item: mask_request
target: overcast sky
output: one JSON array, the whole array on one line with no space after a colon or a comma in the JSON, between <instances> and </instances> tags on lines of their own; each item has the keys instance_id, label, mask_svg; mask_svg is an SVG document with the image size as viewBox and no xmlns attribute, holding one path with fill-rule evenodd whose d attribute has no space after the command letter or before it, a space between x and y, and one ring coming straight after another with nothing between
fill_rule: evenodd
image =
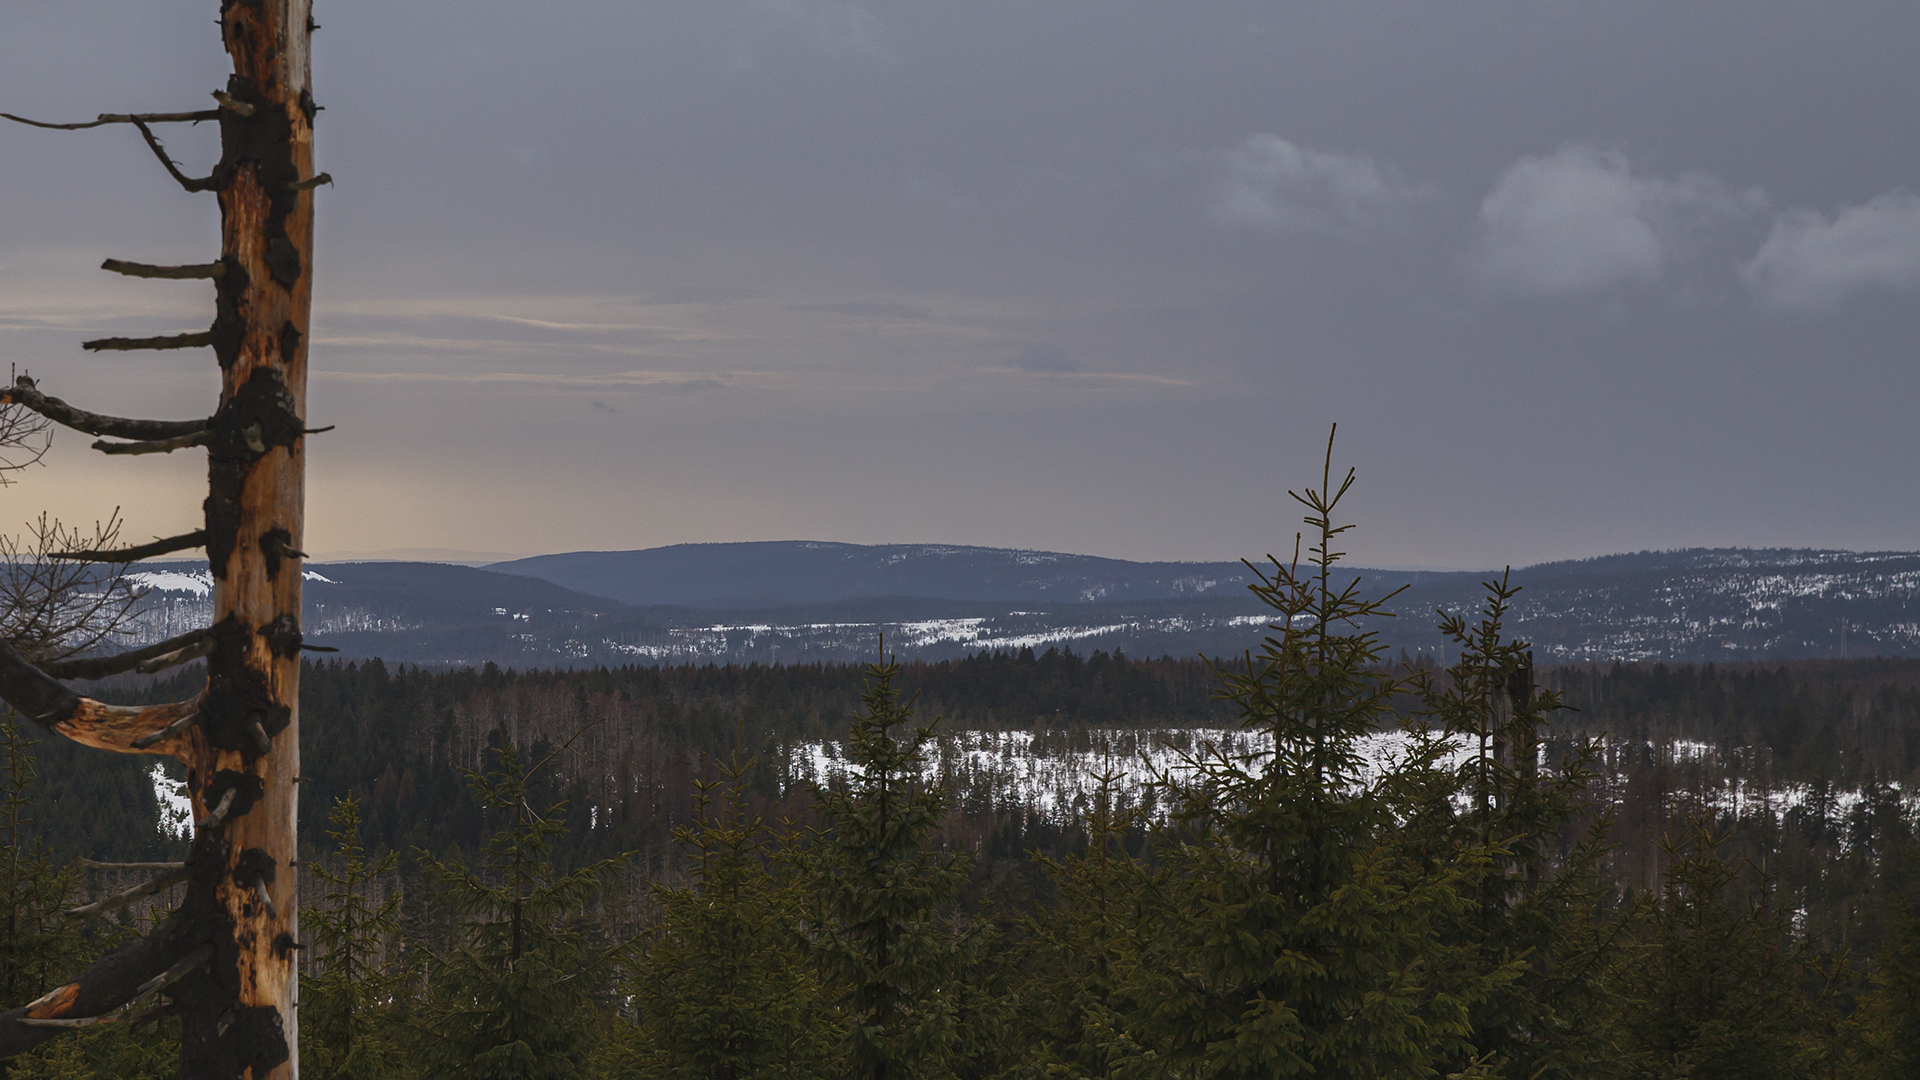
<instances>
[{"instance_id":1,"label":"overcast sky","mask_svg":"<svg viewBox=\"0 0 1920 1080\"><path fill-rule=\"evenodd\" d=\"M1328 424L1341 424L1335 459L1358 467L1350 550L1361 563L1478 567L1694 544L1920 549L1920 3L1270 3L1008 2L317 0L318 160L338 184L320 190L310 420L340 427L310 441L309 551L440 548L519 553L749 539L976 543L1157 559L1227 559L1287 548L1299 520L1284 491L1315 479ZM94 270L102 257L193 263L218 253L214 202L175 189L129 129L48 133L0 129L0 347L50 392L98 410L178 418L208 411L218 382L210 354L83 355L84 336L192 331L212 317L206 284L128 281ZM110 111L203 108L226 77L212 0L14 0L0 45L0 109L63 121ZM99 459L69 434L43 468L0 495L0 521L48 510L82 521L122 504L134 540L193 528L204 492L204 460ZM218 154L212 130L172 132L173 155L203 171Z\"/></svg>"}]
</instances>

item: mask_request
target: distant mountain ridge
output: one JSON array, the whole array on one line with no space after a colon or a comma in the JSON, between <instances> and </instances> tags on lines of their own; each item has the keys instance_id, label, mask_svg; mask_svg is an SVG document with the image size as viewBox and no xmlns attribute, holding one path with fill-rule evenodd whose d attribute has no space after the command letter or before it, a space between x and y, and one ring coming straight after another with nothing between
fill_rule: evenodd
<instances>
[{"instance_id":1,"label":"distant mountain ridge","mask_svg":"<svg viewBox=\"0 0 1920 1080\"><path fill-rule=\"evenodd\" d=\"M1090 603L1222 595L1242 588L1251 576L1239 562L1139 562L1044 551L953 545L865 545L810 541L681 544L633 551L571 552L489 564L485 569L540 578L579 591L638 605L671 604L716 608L771 608L879 596L908 596L953 600Z\"/></svg>"},{"instance_id":2,"label":"distant mountain ridge","mask_svg":"<svg viewBox=\"0 0 1920 1080\"><path fill-rule=\"evenodd\" d=\"M1138 563L1056 553L955 546L769 542L543 556L480 568L428 563L383 562L307 564L305 632L310 643L340 648L344 656L443 665L581 666L602 664L846 662L873 658L880 636L903 657L939 659L981 650L1062 647L1143 655L1237 654L1265 636L1269 612L1245 589L1253 574L1234 563ZM1714 661L1920 655L1920 553L1782 549L1688 549L1556 562L1515 569L1512 581L1523 587L1509 617L1509 634L1531 641L1541 662ZM1406 585L1391 607L1400 616L1371 624L1389 649L1448 661L1454 654L1435 628L1435 611L1477 608L1488 573L1351 569L1371 594ZM203 563L140 563L133 580L149 588L137 641L156 641L210 621L210 581Z\"/></svg>"}]
</instances>

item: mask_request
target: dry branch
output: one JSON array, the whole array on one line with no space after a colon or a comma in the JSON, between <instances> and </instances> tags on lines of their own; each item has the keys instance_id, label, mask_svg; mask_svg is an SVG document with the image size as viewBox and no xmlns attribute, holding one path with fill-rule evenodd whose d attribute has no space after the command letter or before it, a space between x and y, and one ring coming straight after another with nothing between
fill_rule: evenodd
<instances>
[{"instance_id":1,"label":"dry branch","mask_svg":"<svg viewBox=\"0 0 1920 1080\"><path fill-rule=\"evenodd\" d=\"M210 655L215 647L215 642L210 638L172 652L139 663L135 670L143 674L154 674L172 667L179 666Z\"/></svg>"},{"instance_id":2,"label":"dry branch","mask_svg":"<svg viewBox=\"0 0 1920 1080\"><path fill-rule=\"evenodd\" d=\"M29 409L6 402L0 397L0 487L15 482L12 475L42 461L51 444L52 425L47 418Z\"/></svg>"},{"instance_id":3,"label":"dry branch","mask_svg":"<svg viewBox=\"0 0 1920 1080\"><path fill-rule=\"evenodd\" d=\"M112 124L142 124L180 122L195 123L219 119L219 110L202 110L193 112L134 114L100 114L94 121L71 123L54 123L38 121L7 113L0 113L0 117L29 126L55 130L81 130Z\"/></svg>"},{"instance_id":4,"label":"dry branch","mask_svg":"<svg viewBox=\"0 0 1920 1080\"><path fill-rule=\"evenodd\" d=\"M42 394L32 379L24 375L17 378L11 388L0 389L0 404L17 404L61 425L92 435L139 440L159 440L209 430L210 420L162 421L121 418L94 413L72 406L61 399Z\"/></svg>"},{"instance_id":5,"label":"dry branch","mask_svg":"<svg viewBox=\"0 0 1920 1080\"><path fill-rule=\"evenodd\" d=\"M212 345L214 339L211 331L206 332L138 338L117 337L91 340L82 343L83 350L94 351L172 350L176 349L206 347Z\"/></svg>"},{"instance_id":6,"label":"dry branch","mask_svg":"<svg viewBox=\"0 0 1920 1080\"><path fill-rule=\"evenodd\" d=\"M23 1021L96 1016L110 1012L140 997L144 989L204 946L205 933L184 912L177 912L145 938L97 962L73 980L25 1006L0 1014L0 1058L18 1054L58 1034L60 1028L31 1024Z\"/></svg>"},{"instance_id":7,"label":"dry branch","mask_svg":"<svg viewBox=\"0 0 1920 1080\"><path fill-rule=\"evenodd\" d=\"M53 554L52 558L88 562L113 563L127 563L154 556L189 549L204 547L207 541L207 531L203 529L184 534L156 540L147 544L111 550L87 550L58 552Z\"/></svg>"},{"instance_id":8,"label":"dry branch","mask_svg":"<svg viewBox=\"0 0 1920 1080\"><path fill-rule=\"evenodd\" d=\"M224 794L216 807L208 817L195 823L196 833L204 832L217 826L223 822L234 804L238 790L230 787Z\"/></svg>"},{"instance_id":9,"label":"dry branch","mask_svg":"<svg viewBox=\"0 0 1920 1080\"><path fill-rule=\"evenodd\" d=\"M198 712L193 712L181 716L166 727L138 737L132 740L130 745L133 749L142 750L164 743L170 742L186 732L198 720Z\"/></svg>"},{"instance_id":10,"label":"dry branch","mask_svg":"<svg viewBox=\"0 0 1920 1080\"><path fill-rule=\"evenodd\" d=\"M53 731L81 744L120 753L154 753L178 756L185 750L178 733L184 733L200 710L201 699L197 697L186 701L144 707L108 705L86 697L79 697L74 711L64 720L49 725ZM149 742L147 736L165 736Z\"/></svg>"},{"instance_id":11,"label":"dry branch","mask_svg":"<svg viewBox=\"0 0 1920 1080\"><path fill-rule=\"evenodd\" d=\"M208 445L213 441L212 431L202 431L183 435L168 439L136 442L112 442L103 440L93 443L91 448L110 455L140 455L156 453L167 453L176 450Z\"/></svg>"},{"instance_id":12,"label":"dry branch","mask_svg":"<svg viewBox=\"0 0 1920 1080\"><path fill-rule=\"evenodd\" d=\"M97 679L137 669L145 673L151 673L195 659L210 648L210 631L202 628L145 647L109 656L69 659L40 664L41 670L54 679ZM160 661L169 661L161 666L147 667Z\"/></svg>"},{"instance_id":13,"label":"dry branch","mask_svg":"<svg viewBox=\"0 0 1920 1080\"><path fill-rule=\"evenodd\" d=\"M222 108L229 110L243 117L250 117L254 115L255 107L251 104L234 98L222 91L213 91L212 95Z\"/></svg>"},{"instance_id":14,"label":"dry branch","mask_svg":"<svg viewBox=\"0 0 1920 1080\"><path fill-rule=\"evenodd\" d=\"M75 917L91 917L126 906L136 901L163 891L186 880L189 871L183 863L152 879L122 892L82 906L71 909L66 914Z\"/></svg>"},{"instance_id":15,"label":"dry branch","mask_svg":"<svg viewBox=\"0 0 1920 1080\"><path fill-rule=\"evenodd\" d=\"M226 264L221 262L174 266L144 264L109 258L102 263L102 269L128 276L155 279L187 280L196 279L220 279L226 273Z\"/></svg>"},{"instance_id":16,"label":"dry branch","mask_svg":"<svg viewBox=\"0 0 1920 1080\"><path fill-rule=\"evenodd\" d=\"M57 661L100 652L132 619L140 593L128 585L126 564L97 564L53 559L54 552L79 549L106 550L118 546L120 526L117 513L88 532L42 518L30 524L27 538L0 535L0 638L34 662Z\"/></svg>"},{"instance_id":17,"label":"dry branch","mask_svg":"<svg viewBox=\"0 0 1920 1080\"><path fill-rule=\"evenodd\" d=\"M34 1026L76 1028L128 1019L134 1008L145 998L180 980L211 958L215 950L211 943L201 946L167 970L138 987L126 1005L111 1012L96 1016L73 1019L44 1019L30 1016L19 1019L19 1023ZM150 1013L131 1017L129 1023L137 1023L154 1015Z\"/></svg>"},{"instance_id":18,"label":"dry branch","mask_svg":"<svg viewBox=\"0 0 1920 1080\"><path fill-rule=\"evenodd\" d=\"M201 192L213 190L216 184L216 178L211 176L197 179L185 176L174 161L168 156L163 146L144 121L136 117L130 117L128 121L138 129L149 146L171 176L188 192Z\"/></svg>"},{"instance_id":19,"label":"dry branch","mask_svg":"<svg viewBox=\"0 0 1920 1080\"><path fill-rule=\"evenodd\" d=\"M176 737L136 746L145 736L168 730L199 711L200 699L149 706L112 706L78 694L26 660L14 647L0 640L0 697L34 723L81 744L122 753L170 753L180 748Z\"/></svg>"}]
</instances>

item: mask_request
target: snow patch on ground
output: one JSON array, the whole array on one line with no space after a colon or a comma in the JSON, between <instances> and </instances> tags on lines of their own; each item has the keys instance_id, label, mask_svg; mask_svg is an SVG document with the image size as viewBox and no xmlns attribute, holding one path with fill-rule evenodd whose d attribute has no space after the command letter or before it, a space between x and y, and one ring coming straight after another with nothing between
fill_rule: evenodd
<instances>
[{"instance_id":1,"label":"snow patch on ground","mask_svg":"<svg viewBox=\"0 0 1920 1080\"><path fill-rule=\"evenodd\" d=\"M162 592L188 593L202 598L210 594L213 582L209 571L184 572L168 570L164 571L143 571L130 573L125 576L126 580L136 587Z\"/></svg>"},{"instance_id":2,"label":"snow patch on ground","mask_svg":"<svg viewBox=\"0 0 1920 1080\"><path fill-rule=\"evenodd\" d=\"M1259 732L1214 728L1206 729L1100 729L1073 731L955 731L938 734L925 774L953 790L959 803L969 811L1021 809L1061 825L1082 819L1094 805L1103 775L1113 775L1113 790L1119 807L1140 809L1153 819L1165 818L1156 793L1149 790L1156 781L1183 779L1197 759L1224 754L1255 770L1273 752L1271 739ZM846 747L835 740L795 746L788 762L787 782L833 783L847 779L853 768L845 761ZM1382 771L1405 760L1410 746L1405 732L1383 732L1360 741L1364 782L1372 782ZM1467 750L1456 747L1441 757L1442 767L1452 767L1467 759Z\"/></svg>"},{"instance_id":3,"label":"snow patch on ground","mask_svg":"<svg viewBox=\"0 0 1920 1080\"><path fill-rule=\"evenodd\" d=\"M1164 820L1166 811L1155 783L1184 778L1196 758L1226 754L1253 771L1272 753L1272 741L1260 732L1214 729L1114 729L1014 731L948 731L937 734L924 775L951 789L958 804L968 812L1021 809L1060 825L1083 819L1095 802L1102 776L1111 774L1118 806L1142 810L1151 820ZM1675 812L1696 806L1740 819L1815 811L1842 824L1872 795L1868 791L1789 783L1766 786L1735 778L1695 794L1684 784L1676 786L1669 810ZM795 745L787 761L786 782L836 783L851 776L844 743L825 741ZM1363 783L1370 783L1409 755L1411 739L1405 732L1388 730L1359 740ZM1701 760L1725 752L1704 742L1678 741L1659 747L1641 745L1677 763ZM1887 790L1910 820L1920 816L1920 792L1895 783ZM1457 742L1438 755L1437 766L1454 769L1472 760L1474 750ZM1593 793L1603 800L1621 789L1623 776L1599 777Z\"/></svg>"},{"instance_id":4,"label":"snow patch on ground","mask_svg":"<svg viewBox=\"0 0 1920 1080\"><path fill-rule=\"evenodd\" d=\"M158 832L164 837L191 841L193 835L193 813L190 799L186 795L184 785L168 777L162 764L156 762L148 774L159 806Z\"/></svg>"}]
</instances>

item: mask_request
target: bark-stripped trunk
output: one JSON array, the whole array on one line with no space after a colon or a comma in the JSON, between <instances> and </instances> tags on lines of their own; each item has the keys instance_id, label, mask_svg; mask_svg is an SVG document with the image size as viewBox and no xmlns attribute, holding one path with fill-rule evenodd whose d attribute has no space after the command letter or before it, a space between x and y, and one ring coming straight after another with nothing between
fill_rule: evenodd
<instances>
[{"instance_id":1,"label":"bark-stripped trunk","mask_svg":"<svg viewBox=\"0 0 1920 1080\"><path fill-rule=\"evenodd\" d=\"M205 508L216 634L189 781L197 817L206 817L230 789L252 804L221 823L225 872L217 875L210 910L217 953L202 975L181 984L183 1076L287 1077L296 1074L297 891L295 887L301 579L297 553L303 537L306 346L311 290L312 193L299 185L313 175L312 104L308 63L308 0L227 2L222 25L235 70L226 94L253 107L251 115L221 110L222 160L215 174L224 227L214 346L222 373Z\"/></svg>"},{"instance_id":2,"label":"bark-stripped trunk","mask_svg":"<svg viewBox=\"0 0 1920 1080\"><path fill-rule=\"evenodd\" d=\"M95 445L111 453L160 452L204 445L210 457L204 531L146 546L160 552L205 544L213 577L214 627L122 657L37 667L0 642L0 699L58 734L107 750L172 754L186 766L197 831L184 866L162 877L188 886L179 910L147 939L107 959L28 1006L0 1015L0 1056L17 1052L69 1028L128 1019L123 1007L164 992L183 1018L182 1074L191 1078L297 1077L296 970L299 949L295 882L305 399L313 202L312 101L308 66L309 0L224 0L221 28L235 70L215 109L202 113L111 116L96 123L134 123L176 180L189 190L216 192L222 213L222 249L219 263L151 268L109 260L106 268L139 277L211 277L216 283L217 314L209 334L88 342L89 349L213 347L223 375L218 409L208 421L152 422L98 416L42 394L25 378L0 396L78 430L152 442ZM194 701L138 709L111 707L79 696L53 679L186 662L207 657L208 689ZM166 156L148 124L214 118L220 123L223 157L211 177L189 180Z\"/></svg>"}]
</instances>

